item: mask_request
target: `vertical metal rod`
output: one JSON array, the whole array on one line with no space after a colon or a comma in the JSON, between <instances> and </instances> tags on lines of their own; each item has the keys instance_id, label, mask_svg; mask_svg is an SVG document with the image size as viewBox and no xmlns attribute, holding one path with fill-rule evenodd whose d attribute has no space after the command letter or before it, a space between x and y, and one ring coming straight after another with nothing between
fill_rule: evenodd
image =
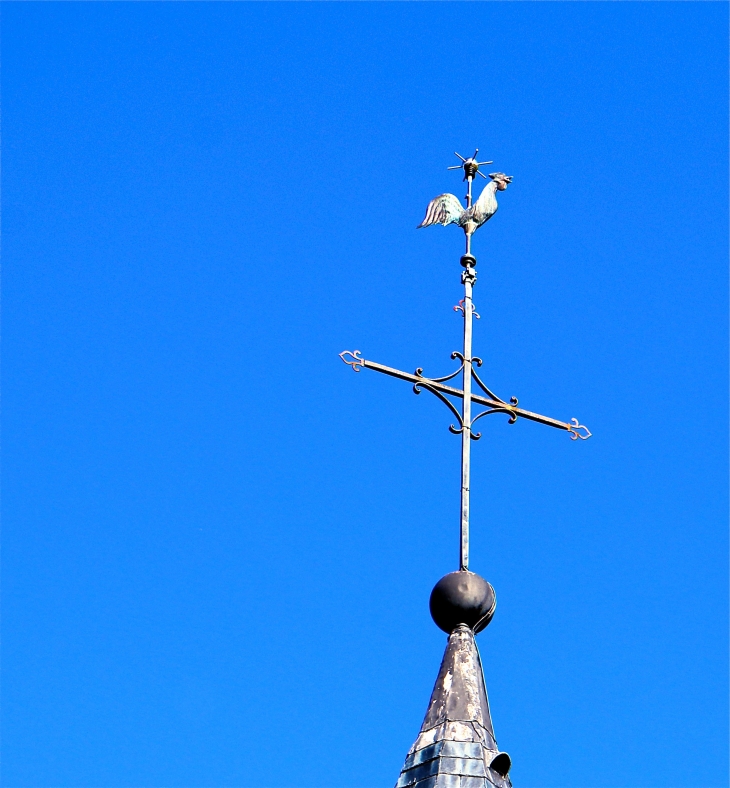
<instances>
[{"instance_id":1,"label":"vertical metal rod","mask_svg":"<svg viewBox=\"0 0 730 788\"><path fill-rule=\"evenodd\" d=\"M475 277L472 267L467 267L463 273L462 277L465 288L464 309L464 337L463 348L464 366L463 370L462 431L461 503L460 538L460 570L468 570L469 558L470 478L471 406L472 364L472 317L473 311L472 290ZM468 177L467 209L472 206L472 177ZM466 232L466 254L470 255L471 232Z\"/></svg>"},{"instance_id":2,"label":"vertical metal rod","mask_svg":"<svg viewBox=\"0 0 730 788\"><path fill-rule=\"evenodd\" d=\"M472 205L472 176L468 175L467 178L468 187L468 191L466 196L467 206L468 210ZM466 254L469 255L471 254L470 248L471 240L471 233L466 231Z\"/></svg>"},{"instance_id":3,"label":"vertical metal rod","mask_svg":"<svg viewBox=\"0 0 730 788\"><path fill-rule=\"evenodd\" d=\"M462 416L463 423L462 438L461 518L460 535L460 567L463 571L468 569L469 559L469 525L470 503L470 466L471 420L472 332L472 286L469 276L465 282L464 317L464 346L463 353L465 361L463 372L463 395Z\"/></svg>"}]
</instances>

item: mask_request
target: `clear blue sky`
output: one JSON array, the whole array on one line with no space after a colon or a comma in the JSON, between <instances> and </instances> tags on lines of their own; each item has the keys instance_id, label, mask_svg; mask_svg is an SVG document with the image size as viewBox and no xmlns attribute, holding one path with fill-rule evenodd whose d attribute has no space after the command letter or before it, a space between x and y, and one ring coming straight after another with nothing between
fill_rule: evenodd
<instances>
[{"instance_id":1,"label":"clear blue sky","mask_svg":"<svg viewBox=\"0 0 730 788\"><path fill-rule=\"evenodd\" d=\"M514 179L495 218L474 237L479 271L475 349L484 359L484 378L499 394L558 418L579 417L595 434L586 444L539 425L490 416L474 449L472 566L498 591L497 616L479 638L498 741L511 754L516 788L721 788L727 785L727 445L728 5L719 3L613 3L6 3L2 5L3 191L3 776L6 788L390 788L420 725L446 640L427 614L430 589L457 561L459 439L448 433L449 414L434 398L371 372L354 375L336 356L345 347L392 366L446 375L459 342L461 232L452 227L415 231L428 201L443 190L463 194L452 151L480 151Z\"/></svg>"}]
</instances>

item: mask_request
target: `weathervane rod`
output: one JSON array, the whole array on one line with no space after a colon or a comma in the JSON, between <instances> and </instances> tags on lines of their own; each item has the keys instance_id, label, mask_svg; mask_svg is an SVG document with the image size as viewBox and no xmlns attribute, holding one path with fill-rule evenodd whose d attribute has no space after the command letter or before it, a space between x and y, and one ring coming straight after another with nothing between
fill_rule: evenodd
<instances>
[{"instance_id":1,"label":"weathervane rod","mask_svg":"<svg viewBox=\"0 0 730 788\"><path fill-rule=\"evenodd\" d=\"M463 379L462 421L464 425L471 425L472 346L472 317L473 313L472 290L476 277L473 267L469 266L462 274L465 290L465 294L463 307L464 315L463 358L464 356ZM460 557L460 567L463 571L468 569L469 559L469 526L470 504L470 466L471 432L470 428L464 428L462 432L461 493ZM467 250L469 246L470 234L467 234Z\"/></svg>"},{"instance_id":2,"label":"weathervane rod","mask_svg":"<svg viewBox=\"0 0 730 788\"><path fill-rule=\"evenodd\" d=\"M464 326L463 347L463 375L462 426L460 517L460 550L459 561L460 569L464 571L468 570L469 560L470 489L471 416L472 394L472 334L474 307L472 298L473 286L476 281L476 260L471 254L471 237L473 230L472 223L467 223L463 228L465 233L466 245L465 255L460 260L465 269L462 273L462 282L465 289L463 307ZM468 211L472 206L472 184L479 167L477 160L478 148L472 158L463 161L462 165L467 183L466 207Z\"/></svg>"},{"instance_id":3,"label":"weathervane rod","mask_svg":"<svg viewBox=\"0 0 730 788\"><path fill-rule=\"evenodd\" d=\"M463 308L464 324L463 347L463 356L464 360L462 382L463 397L462 404L462 425L471 425L472 349L472 332L473 312L472 289L477 277L473 266L466 265L462 275L462 280L465 290ZM470 479L471 429L463 428L461 435L462 439L461 456L460 529L460 569L466 571L469 564ZM465 167L468 189L466 197L468 210L472 204L472 187L473 173ZM470 249L471 233L466 230L466 252L461 263L469 263L471 258Z\"/></svg>"}]
</instances>

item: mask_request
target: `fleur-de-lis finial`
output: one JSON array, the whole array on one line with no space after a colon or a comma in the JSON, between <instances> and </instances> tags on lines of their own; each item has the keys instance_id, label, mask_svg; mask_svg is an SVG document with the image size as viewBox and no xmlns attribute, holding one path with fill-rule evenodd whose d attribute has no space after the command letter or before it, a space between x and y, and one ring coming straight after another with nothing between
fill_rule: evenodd
<instances>
[{"instance_id":1,"label":"fleur-de-lis finial","mask_svg":"<svg viewBox=\"0 0 730 788\"><path fill-rule=\"evenodd\" d=\"M571 440L578 440L576 439L586 440L592 436L592 434L585 425L580 425L577 418L572 418L570 421L571 426L567 429L571 436ZM582 429L584 433L579 432Z\"/></svg>"},{"instance_id":2,"label":"fleur-de-lis finial","mask_svg":"<svg viewBox=\"0 0 730 788\"><path fill-rule=\"evenodd\" d=\"M362 357L360 350L350 351L346 350L337 355L343 360L343 362L351 366L355 372L359 372L364 365L364 360ZM349 357L349 360L345 357Z\"/></svg>"}]
</instances>

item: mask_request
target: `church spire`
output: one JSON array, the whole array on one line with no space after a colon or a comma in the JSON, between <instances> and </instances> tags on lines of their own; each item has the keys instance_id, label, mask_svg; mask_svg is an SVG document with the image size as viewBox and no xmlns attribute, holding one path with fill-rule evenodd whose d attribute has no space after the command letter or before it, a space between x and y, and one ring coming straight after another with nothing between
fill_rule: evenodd
<instances>
[{"instance_id":1,"label":"church spire","mask_svg":"<svg viewBox=\"0 0 730 788\"><path fill-rule=\"evenodd\" d=\"M443 630L450 633L442 663L419 735L410 750L395 788L512 788L509 776L511 758L497 748L481 662L474 635L490 623L496 607L496 596L490 583L472 572L460 570L446 575L434 587L430 600L430 610L435 623Z\"/></svg>"},{"instance_id":2,"label":"church spire","mask_svg":"<svg viewBox=\"0 0 730 788\"><path fill-rule=\"evenodd\" d=\"M470 160L456 154L462 163L449 169L463 169L467 185L466 208L454 194L441 194L429 203L421 226L455 224L463 229L466 243L465 254L460 257L464 297L454 309L463 316L463 351L453 351L451 358L461 362L456 370L442 377L429 378L420 367L412 374L365 359L359 350L342 352L339 357L356 372L369 369L412 383L416 395L425 390L433 394L447 406L456 421L448 430L461 437L461 470L459 570L446 575L436 585L431 595L430 610L435 623L449 635L446 651L420 734L409 752L395 788L511 788L509 755L498 750L494 735L481 662L474 637L490 623L496 604L494 590L488 582L469 570L471 442L481 439L481 433L472 428L478 420L490 414L507 414L509 424L515 424L519 418L566 431L573 441L590 439L591 432L575 418L565 422L520 408L516 396L504 401L487 387L477 372L484 362L472 352L473 319L479 319L473 300L473 289L477 280L476 261L471 248L472 235L497 212L496 192L506 190L513 178L501 172L490 173L493 186L487 186L484 199L472 205L472 182L477 174L485 178L479 167L490 162L477 162L478 149ZM461 389L445 384L461 374ZM481 405L484 409L474 415L471 406Z\"/></svg>"},{"instance_id":3,"label":"church spire","mask_svg":"<svg viewBox=\"0 0 730 788\"><path fill-rule=\"evenodd\" d=\"M512 788L508 774L511 764L509 755L499 751L494 734L481 662L472 629L463 624L456 627L450 635L439 673L419 735L409 751L395 788Z\"/></svg>"}]
</instances>

